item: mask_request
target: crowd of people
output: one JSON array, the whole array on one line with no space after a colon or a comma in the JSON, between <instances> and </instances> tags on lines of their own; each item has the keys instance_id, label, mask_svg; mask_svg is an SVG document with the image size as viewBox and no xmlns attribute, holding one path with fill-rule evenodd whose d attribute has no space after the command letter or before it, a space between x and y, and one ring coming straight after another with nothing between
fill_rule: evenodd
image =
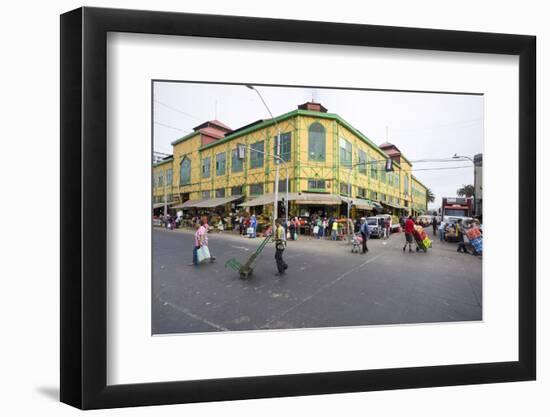
<instances>
[{"instance_id":1,"label":"crowd of people","mask_svg":"<svg viewBox=\"0 0 550 417\"><path fill-rule=\"evenodd\" d=\"M288 219L288 224L284 218L277 219L275 233L272 234L270 226L264 231L264 235L271 236L276 246L275 257L278 275L283 275L288 267L282 258L288 240L298 240L299 236L306 230L310 237L314 239L323 239L338 240L343 229L351 228L352 250L364 254L368 252L368 242L372 234L366 217L360 217L354 223L352 219L344 221L332 215L326 216L322 214L314 213L307 219L295 216ZM242 213L229 216L229 221L224 221L222 216L217 216L221 225L209 225L209 215L195 215L190 220L190 224L195 228L192 266L197 265L206 260L214 262L215 258L210 252L208 244L208 233L212 230L218 228L222 230L232 229L241 235L253 238L257 237L258 220L255 214ZM479 246L471 246L468 236L472 228L479 229L474 236L479 236L483 233L480 223L477 219L467 222L460 219L450 222L438 222L437 216L433 216L431 225L434 238L439 237L440 241L449 241L449 234L453 235L453 240L457 245L457 252L480 255ZM414 237L415 227L418 227L413 216L400 218L400 225L403 232L405 241L402 250L409 248L409 252L413 252L413 243L416 243L416 252L420 248ZM172 230L182 226L183 220L182 212L175 215L168 214L159 216L160 223L164 227ZM382 216L377 219L378 237L382 239L388 239L391 233L391 223L389 217Z\"/></svg>"}]
</instances>

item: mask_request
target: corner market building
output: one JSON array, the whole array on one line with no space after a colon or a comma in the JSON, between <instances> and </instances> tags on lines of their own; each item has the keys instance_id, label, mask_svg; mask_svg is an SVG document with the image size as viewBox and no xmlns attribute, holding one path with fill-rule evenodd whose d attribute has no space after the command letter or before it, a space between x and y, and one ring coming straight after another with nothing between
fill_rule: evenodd
<instances>
[{"instance_id":1,"label":"corner market building","mask_svg":"<svg viewBox=\"0 0 550 417\"><path fill-rule=\"evenodd\" d=\"M337 114L330 113L320 103L308 102L291 111L269 120L260 120L234 130L217 120L207 121L194 128L193 132L173 142L173 154L153 165L153 207L162 210L165 205L170 209L227 211L240 208L255 213L272 214L275 168L274 158L260 153L276 154L277 123L281 131L281 157L286 163L289 173L289 213L294 216L304 216L319 210L328 214L345 215L348 201L352 203L352 217L386 212L399 215L424 213L427 209L426 188L412 173L412 164L395 145L388 143L377 145ZM286 177L285 164L280 164L279 201L285 197ZM393 172L385 172L385 161L390 157L393 161ZM245 157L240 159L237 148L240 143L246 145ZM350 176L350 166L361 163L365 165L353 166Z\"/></svg>"}]
</instances>

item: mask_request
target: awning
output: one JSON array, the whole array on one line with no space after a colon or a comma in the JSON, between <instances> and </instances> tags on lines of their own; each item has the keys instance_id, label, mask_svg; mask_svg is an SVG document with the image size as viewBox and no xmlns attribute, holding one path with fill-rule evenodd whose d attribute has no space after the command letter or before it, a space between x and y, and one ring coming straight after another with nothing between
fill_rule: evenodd
<instances>
[{"instance_id":1,"label":"awning","mask_svg":"<svg viewBox=\"0 0 550 417\"><path fill-rule=\"evenodd\" d=\"M175 209L179 209L192 208L197 207L196 204L198 204L206 200L202 200L200 199L198 200L188 200L181 204L179 204L173 207Z\"/></svg>"},{"instance_id":2,"label":"awning","mask_svg":"<svg viewBox=\"0 0 550 417\"><path fill-rule=\"evenodd\" d=\"M290 192L288 195L288 201L294 201L300 205L340 205L342 202L342 197L332 194L302 193ZM272 193L262 195L240 204L240 206L245 207L269 205L273 204L274 200L274 194ZM282 201L286 196L286 192L278 192L278 201Z\"/></svg>"},{"instance_id":3,"label":"awning","mask_svg":"<svg viewBox=\"0 0 550 417\"><path fill-rule=\"evenodd\" d=\"M298 205L339 205L343 202L343 198L337 195L333 194L328 194L306 193L295 193L298 194L295 200Z\"/></svg>"},{"instance_id":4,"label":"awning","mask_svg":"<svg viewBox=\"0 0 550 417\"><path fill-rule=\"evenodd\" d=\"M155 209L159 208L164 207L165 203L156 203L154 204L153 205L153 209ZM171 206L175 203L173 202L168 202L167 201L166 206Z\"/></svg>"},{"instance_id":5,"label":"awning","mask_svg":"<svg viewBox=\"0 0 550 417\"><path fill-rule=\"evenodd\" d=\"M383 206L378 203L379 202L374 201L370 201L370 202L376 210L377 209L383 209Z\"/></svg>"},{"instance_id":6,"label":"awning","mask_svg":"<svg viewBox=\"0 0 550 417\"><path fill-rule=\"evenodd\" d=\"M347 202L351 201L351 205L356 207L357 209L362 210L373 210L374 208L371 201L369 200L358 198L351 198L342 196L341 198L344 203L349 203Z\"/></svg>"},{"instance_id":7,"label":"awning","mask_svg":"<svg viewBox=\"0 0 550 417\"><path fill-rule=\"evenodd\" d=\"M400 205L386 202L381 202L385 205L399 210L405 209L405 207L401 206Z\"/></svg>"},{"instance_id":8,"label":"awning","mask_svg":"<svg viewBox=\"0 0 550 417\"><path fill-rule=\"evenodd\" d=\"M363 210L372 210L375 208L374 207L368 200L357 198L356 198L352 200L352 204L358 209Z\"/></svg>"},{"instance_id":9,"label":"awning","mask_svg":"<svg viewBox=\"0 0 550 417\"><path fill-rule=\"evenodd\" d=\"M236 196L225 197L203 200L195 204L194 207L201 208L212 208L224 205L233 201L235 201L243 197L242 195L234 195Z\"/></svg>"},{"instance_id":10,"label":"awning","mask_svg":"<svg viewBox=\"0 0 550 417\"><path fill-rule=\"evenodd\" d=\"M272 193L270 194L266 194L255 197L248 201L242 203L238 205L242 207L260 206L272 204L274 203L274 194ZM278 199L280 202L282 198L279 193L279 197Z\"/></svg>"}]
</instances>

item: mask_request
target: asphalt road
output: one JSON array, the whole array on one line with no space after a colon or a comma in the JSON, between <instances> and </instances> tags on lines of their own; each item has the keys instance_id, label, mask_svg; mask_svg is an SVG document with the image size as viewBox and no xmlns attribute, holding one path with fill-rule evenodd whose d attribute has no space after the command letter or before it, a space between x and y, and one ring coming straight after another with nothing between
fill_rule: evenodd
<instances>
[{"instance_id":1,"label":"asphalt road","mask_svg":"<svg viewBox=\"0 0 550 417\"><path fill-rule=\"evenodd\" d=\"M482 258L456 252L456 244L435 242L427 253L402 252L404 234L393 234L389 240L369 239L369 252L365 255L351 253L351 246L344 242L325 241L303 238L296 242L290 242L284 253L284 259L290 266L284 277L275 276L274 244L267 245L249 280L241 280L236 272L223 266L227 259L234 257L244 262L260 243L261 239L250 239L227 233L209 233L209 248L218 261L197 266L190 265L192 258L193 236L190 231L155 229L153 233L153 277L152 334L327 327L482 320Z\"/></svg>"}]
</instances>

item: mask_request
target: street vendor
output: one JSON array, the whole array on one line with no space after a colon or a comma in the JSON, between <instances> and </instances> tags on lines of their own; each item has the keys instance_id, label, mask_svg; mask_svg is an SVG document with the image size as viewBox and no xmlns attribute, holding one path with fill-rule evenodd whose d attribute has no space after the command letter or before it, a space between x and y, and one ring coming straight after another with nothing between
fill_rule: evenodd
<instances>
[{"instance_id":1,"label":"street vendor","mask_svg":"<svg viewBox=\"0 0 550 417\"><path fill-rule=\"evenodd\" d=\"M406 240L403 249L404 252L408 243L409 247L409 252L413 252L412 250L413 234L415 223L413 219L412 215L410 215L405 222L404 230L405 232L405 238Z\"/></svg>"}]
</instances>

